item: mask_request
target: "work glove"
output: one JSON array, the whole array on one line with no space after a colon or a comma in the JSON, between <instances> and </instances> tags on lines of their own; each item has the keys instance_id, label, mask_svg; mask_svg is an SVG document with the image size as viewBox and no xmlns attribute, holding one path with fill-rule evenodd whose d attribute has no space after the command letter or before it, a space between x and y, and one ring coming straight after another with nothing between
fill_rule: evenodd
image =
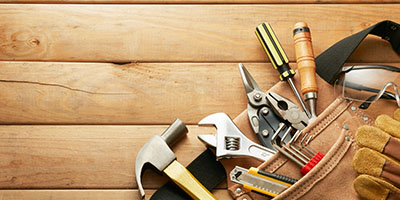
<instances>
[{"instance_id":1,"label":"work glove","mask_svg":"<svg viewBox=\"0 0 400 200\"><path fill-rule=\"evenodd\" d=\"M383 200L400 199L400 133L400 109L397 109L394 114L394 119L386 115L380 115L375 121L375 126L369 126L365 125L358 128L355 138L357 143L361 148L356 153L353 158L353 166L354 170L361 174L354 180L353 185L356 191L361 198L369 200Z\"/></svg>"}]
</instances>

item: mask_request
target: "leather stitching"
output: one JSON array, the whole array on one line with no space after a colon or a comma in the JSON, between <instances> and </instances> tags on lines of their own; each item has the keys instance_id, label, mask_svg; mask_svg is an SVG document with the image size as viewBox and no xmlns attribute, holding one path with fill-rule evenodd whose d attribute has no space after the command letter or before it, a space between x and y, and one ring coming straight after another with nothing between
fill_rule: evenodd
<instances>
[{"instance_id":1,"label":"leather stitching","mask_svg":"<svg viewBox=\"0 0 400 200\"><path fill-rule=\"evenodd\" d=\"M373 125L373 121L371 117L370 117L365 113L359 109L358 108L355 112L354 110L355 115L361 119L367 124L372 126ZM364 116L368 117L368 120L363 120L363 117L366 117Z\"/></svg>"},{"instance_id":2,"label":"leather stitching","mask_svg":"<svg viewBox=\"0 0 400 200\"><path fill-rule=\"evenodd\" d=\"M303 183L302 185L308 187L299 187L288 193L285 198L295 199L299 198L299 195L303 197L305 190L307 190L313 187L315 183L319 181L319 179L324 177L326 175L337 165L338 161L342 159L347 150L346 148L352 144L350 142L347 146L345 140L343 139L342 143L335 152L328 162L324 164L321 168L320 167L316 173L315 171L316 176L318 174L318 176L317 176L312 177ZM294 193L294 196L290 196L293 195Z\"/></svg>"},{"instance_id":3,"label":"leather stitching","mask_svg":"<svg viewBox=\"0 0 400 200\"><path fill-rule=\"evenodd\" d=\"M279 169L281 166L287 162L287 159L282 159L282 162L279 163L275 166L277 167L272 168L270 172L272 173Z\"/></svg>"},{"instance_id":4,"label":"leather stitching","mask_svg":"<svg viewBox=\"0 0 400 200\"><path fill-rule=\"evenodd\" d=\"M338 106L322 121L312 129L311 128L310 132L314 132L312 135L311 133L309 137L312 137L310 141L310 142L314 140L319 134L335 120L345 111L347 110L350 104L351 103L345 103L348 105L345 105L342 109L342 106L341 106L343 102ZM314 133L315 128L321 124L322 123L323 123L321 127L316 131ZM337 126L337 124L335 123L333 124ZM340 126L339 129L341 129Z\"/></svg>"}]
</instances>

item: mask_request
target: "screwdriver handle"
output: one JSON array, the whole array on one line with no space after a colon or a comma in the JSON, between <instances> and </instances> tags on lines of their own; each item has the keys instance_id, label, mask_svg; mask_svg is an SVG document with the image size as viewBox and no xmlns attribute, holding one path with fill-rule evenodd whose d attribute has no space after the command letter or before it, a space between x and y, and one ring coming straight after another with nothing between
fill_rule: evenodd
<instances>
[{"instance_id":1,"label":"screwdriver handle","mask_svg":"<svg viewBox=\"0 0 400 200\"><path fill-rule=\"evenodd\" d=\"M297 62L297 68L300 75L301 83L301 91L303 95L309 92L317 92L318 91L315 75L316 67L311 39L310 30L308 26L305 22L299 22L295 24L293 32L293 37L295 45L296 60Z\"/></svg>"},{"instance_id":2,"label":"screwdriver handle","mask_svg":"<svg viewBox=\"0 0 400 200\"><path fill-rule=\"evenodd\" d=\"M288 80L286 79L291 78L295 75L295 71L290 68L289 64L289 60L286 54L280 44L272 28L269 23L263 23L259 25L258 25L255 32L258 38L270 60L274 67L276 69L279 71L281 80Z\"/></svg>"}]
</instances>

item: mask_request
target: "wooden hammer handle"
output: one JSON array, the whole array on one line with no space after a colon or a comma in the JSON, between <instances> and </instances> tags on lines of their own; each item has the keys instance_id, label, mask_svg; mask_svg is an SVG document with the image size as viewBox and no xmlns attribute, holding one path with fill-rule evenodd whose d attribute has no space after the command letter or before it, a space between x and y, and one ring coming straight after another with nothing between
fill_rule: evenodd
<instances>
[{"instance_id":1,"label":"wooden hammer handle","mask_svg":"<svg viewBox=\"0 0 400 200\"><path fill-rule=\"evenodd\" d=\"M294 27L293 35L295 46L296 59L297 63L297 68L299 72L301 81L301 91L303 95L309 92L317 92L317 87L315 75L316 66L314 56L311 39L310 30L308 26L305 22L297 22Z\"/></svg>"}]
</instances>

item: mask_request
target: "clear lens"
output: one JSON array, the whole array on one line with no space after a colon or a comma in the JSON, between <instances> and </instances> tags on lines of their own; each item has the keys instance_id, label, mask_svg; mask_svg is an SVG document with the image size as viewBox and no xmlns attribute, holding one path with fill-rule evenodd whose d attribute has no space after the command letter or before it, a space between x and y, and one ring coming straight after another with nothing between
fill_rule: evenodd
<instances>
[{"instance_id":1,"label":"clear lens","mask_svg":"<svg viewBox=\"0 0 400 200\"><path fill-rule=\"evenodd\" d=\"M336 81L335 86L335 95L340 95L348 99L370 103L377 100L378 94L381 90L385 88L385 95L395 97L396 92L395 89L396 86L400 86L400 73L388 70L382 69L364 69L366 68L360 69L355 68L345 73Z\"/></svg>"}]
</instances>

